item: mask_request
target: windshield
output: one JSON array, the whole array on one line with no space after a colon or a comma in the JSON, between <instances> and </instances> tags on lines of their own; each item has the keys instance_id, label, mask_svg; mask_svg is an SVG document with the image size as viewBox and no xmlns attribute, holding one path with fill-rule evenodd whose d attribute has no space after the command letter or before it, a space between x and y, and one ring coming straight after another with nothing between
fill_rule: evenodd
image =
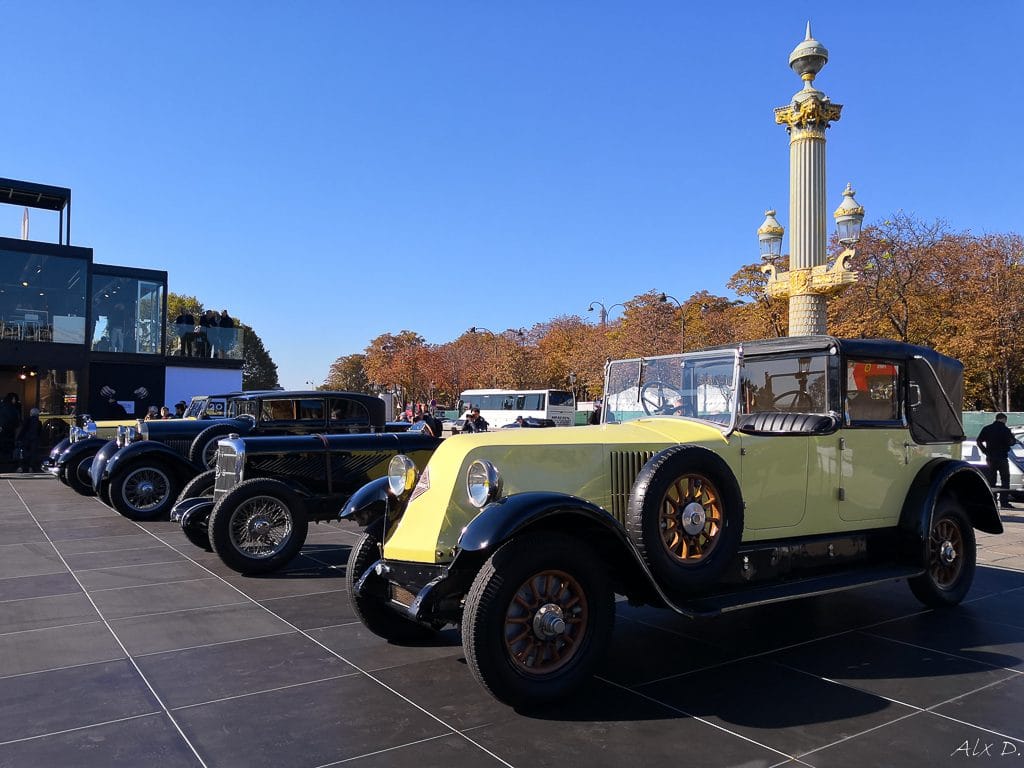
<instances>
[{"instance_id":1,"label":"windshield","mask_svg":"<svg viewBox=\"0 0 1024 768\"><path fill-rule=\"evenodd\" d=\"M648 416L668 416L697 418L730 429L734 420L738 363L738 352L734 350L691 353L652 358L615 361L609 364L606 378L603 421L609 423L630 421Z\"/></svg>"}]
</instances>

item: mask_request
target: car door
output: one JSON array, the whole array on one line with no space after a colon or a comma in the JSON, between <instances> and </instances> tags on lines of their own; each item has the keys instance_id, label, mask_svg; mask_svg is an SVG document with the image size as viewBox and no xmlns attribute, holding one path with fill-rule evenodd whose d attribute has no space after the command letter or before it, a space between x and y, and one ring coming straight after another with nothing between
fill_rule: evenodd
<instances>
[{"instance_id":1,"label":"car door","mask_svg":"<svg viewBox=\"0 0 1024 768\"><path fill-rule=\"evenodd\" d=\"M888 526L896 523L909 487L919 467L928 459L926 452L913 444L904 420L905 365L902 361L860 358L850 358L845 361L844 426L840 434L839 453L840 459L838 483L839 515L843 521L865 526Z\"/></svg>"}]
</instances>

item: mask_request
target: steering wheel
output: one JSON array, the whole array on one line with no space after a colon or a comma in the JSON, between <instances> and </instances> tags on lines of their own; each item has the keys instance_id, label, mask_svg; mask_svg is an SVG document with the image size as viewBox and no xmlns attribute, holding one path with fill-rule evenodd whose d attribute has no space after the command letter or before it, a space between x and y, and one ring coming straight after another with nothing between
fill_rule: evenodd
<instances>
[{"instance_id":1,"label":"steering wheel","mask_svg":"<svg viewBox=\"0 0 1024 768\"><path fill-rule=\"evenodd\" d=\"M657 381L652 381L643 385L640 392L640 402L646 415L660 415L665 413L665 408L675 398L681 398L681 391L673 386Z\"/></svg>"},{"instance_id":2,"label":"steering wheel","mask_svg":"<svg viewBox=\"0 0 1024 768\"><path fill-rule=\"evenodd\" d=\"M775 396L772 400L772 409L787 410L791 412L799 412L803 411L810 412L814 411L814 399L810 394L804 391L796 390L790 390ZM781 405L786 398L790 398L788 405Z\"/></svg>"}]
</instances>

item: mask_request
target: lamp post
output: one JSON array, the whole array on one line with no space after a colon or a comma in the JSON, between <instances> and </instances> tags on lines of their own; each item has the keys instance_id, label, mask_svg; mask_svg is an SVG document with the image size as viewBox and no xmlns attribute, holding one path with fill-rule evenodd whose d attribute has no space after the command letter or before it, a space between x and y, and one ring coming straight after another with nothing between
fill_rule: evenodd
<instances>
[{"instance_id":1,"label":"lamp post","mask_svg":"<svg viewBox=\"0 0 1024 768\"><path fill-rule=\"evenodd\" d=\"M596 305L600 307L599 318L600 324L602 327L606 327L608 313L616 307L625 307L625 304L621 303L612 304L610 307L606 307L601 301L592 301L588 307L588 311L593 311L595 306Z\"/></svg>"},{"instance_id":2,"label":"lamp post","mask_svg":"<svg viewBox=\"0 0 1024 768\"><path fill-rule=\"evenodd\" d=\"M493 387L497 386L498 349L497 334L487 328L475 326L469 328L469 332L475 334L481 332L486 332L492 336L494 347L494 365L492 371L492 377Z\"/></svg>"},{"instance_id":3,"label":"lamp post","mask_svg":"<svg viewBox=\"0 0 1024 768\"><path fill-rule=\"evenodd\" d=\"M774 264L766 264L760 269L769 275L765 293L773 297L789 297L789 336L825 334L827 330L827 298L839 293L858 279L850 268L853 245L859 237L864 211L853 199L853 189L848 184L843 203L834 215L840 230L840 240L848 247L830 268L826 257L825 132L832 122L839 120L842 106L831 102L825 94L813 87L813 80L828 61L828 51L812 37L808 22L805 39L793 51L789 58L790 67L804 82L804 88L795 95L790 104L775 109L775 122L785 126L790 139L790 270L779 275ZM780 255L784 230L775 217L775 210L769 210L758 232L761 255L766 260Z\"/></svg>"},{"instance_id":4,"label":"lamp post","mask_svg":"<svg viewBox=\"0 0 1024 768\"><path fill-rule=\"evenodd\" d=\"M673 296L663 293L659 297L659 302L666 303L670 301L674 303L680 312L680 347L681 353L685 348L685 314L683 310L683 306L681 302Z\"/></svg>"},{"instance_id":5,"label":"lamp post","mask_svg":"<svg viewBox=\"0 0 1024 768\"><path fill-rule=\"evenodd\" d=\"M568 375L568 379L573 396L573 401L575 404L576 398L576 385L577 377L575 372L570 371Z\"/></svg>"}]
</instances>

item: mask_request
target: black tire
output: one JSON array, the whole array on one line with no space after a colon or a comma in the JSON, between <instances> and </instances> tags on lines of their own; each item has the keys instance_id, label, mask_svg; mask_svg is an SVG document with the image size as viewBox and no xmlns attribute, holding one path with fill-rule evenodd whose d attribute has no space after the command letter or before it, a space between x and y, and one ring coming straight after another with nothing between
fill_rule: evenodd
<instances>
[{"instance_id":1,"label":"black tire","mask_svg":"<svg viewBox=\"0 0 1024 768\"><path fill-rule=\"evenodd\" d=\"M513 706L543 704L568 695L588 679L606 651L614 622L614 597L607 575L607 565L588 545L573 537L556 533L524 534L505 543L484 564L474 580L466 599L462 623L462 639L467 662L475 678L496 698Z\"/></svg>"},{"instance_id":2,"label":"black tire","mask_svg":"<svg viewBox=\"0 0 1024 768\"><path fill-rule=\"evenodd\" d=\"M191 479L184 487L174 503L177 504L187 499L193 498L212 497L214 487L216 471L214 468L200 473Z\"/></svg>"},{"instance_id":3,"label":"black tire","mask_svg":"<svg viewBox=\"0 0 1024 768\"><path fill-rule=\"evenodd\" d=\"M734 475L722 459L708 450L693 446L676 446L655 455L641 470L631 492L626 515L627 532L660 584L678 593L693 593L717 582L738 552L744 525L741 494Z\"/></svg>"},{"instance_id":4,"label":"black tire","mask_svg":"<svg viewBox=\"0 0 1024 768\"><path fill-rule=\"evenodd\" d=\"M68 486L67 469L66 465L63 465L58 468L57 473L57 477L60 482Z\"/></svg>"},{"instance_id":5,"label":"black tire","mask_svg":"<svg viewBox=\"0 0 1024 768\"><path fill-rule=\"evenodd\" d=\"M97 497L108 507L113 507L110 496L110 487L109 483L101 483L101 486L96 492Z\"/></svg>"},{"instance_id":6,"label":"black tire","mask_svg":"<svg viewBox=\"0 0 1024 768\"><path fill-rule=\"evenodd\" d=\"M183 532L189 542L203 550L209 552L213 551L209 535L209 523L210 515L196 515L190 515L186 523L182 525Z\"/></svg>"},{"instance_id":7,"label":"black tire","mask_svg":"<svg viewBox=\"0 0 1024 768\"><path fill-rule=\"evenodd\" d=\"M163 519L169 519L169 513L180 490L181 483L177 475L161 462L138 462L120 470L110 481L108 489L111 506L122 515L130 519L144 521Z\"/></svg>"},{"instance_id":8,"label":"black tire","mask_svg":"<svg viewBox=\"0 0 1024 768\"><path fill-rule=\"evenodd\" d=\"M213 549L227 566L242 574L259 574L268 573L283 567L297 555L305 541L308 530L308 520L304 503L298 495L281 482L265 478L256 478L241 483L217 502L210 516L209 524L209 538Z\"/></svg>"},{"instance_id":9,"label":"black tire","mask_svg":"<svg viewBox=\"0 0 1024 768\"><path fill-rule=\"evenodd\" d=\"M217 442L230 434L232 429L222 426L211 426L200 432L193 441L190 447L188 457L190 461L198 466L202 466L208 469L214 467L216 459Z\"/></svg>"},{"instance_id":10,"label":"black tire","mask_svg":"<svg viewBox=\"0 0 1024 768\"><path fill-rule=\"evenodd\" d=\"M437 638L437 632L432 628L404 618L381 602L378 598L356 595L355 585L370 566L381 558L380 542L377 536L367 531L363 533L351 550L347 563L345 579L350 605L358 618L370 631L392 643L416 645L427 643Z\"/></svg>"},{"instance_id":11,"label":"black tire","mask_svg":"<svg viewBox=\"0 0 1024 768\"><path fill-rule=\"evenodd\" d=\"M78 493L84 496L94 496L95 492L88 469L98 450L97 451L80 455L62 468L65 472L64 479L66 484Z\"/></svg>"},{"instance_id":12,"label":"black tire","mask_svg":"<svg viewBox=\"0 0 1024 768\"><path fill-rule=\"evenodd\" d=\"M954 606L961 602L969 590L972 583L976 567L976 539L973 527L962 506L955 498L947 496L939 500L933 515L931 528L924 554L925 574L909 579L909 585L915 597L928 607L941 608Z\"/></svg>"}]
</instances>

